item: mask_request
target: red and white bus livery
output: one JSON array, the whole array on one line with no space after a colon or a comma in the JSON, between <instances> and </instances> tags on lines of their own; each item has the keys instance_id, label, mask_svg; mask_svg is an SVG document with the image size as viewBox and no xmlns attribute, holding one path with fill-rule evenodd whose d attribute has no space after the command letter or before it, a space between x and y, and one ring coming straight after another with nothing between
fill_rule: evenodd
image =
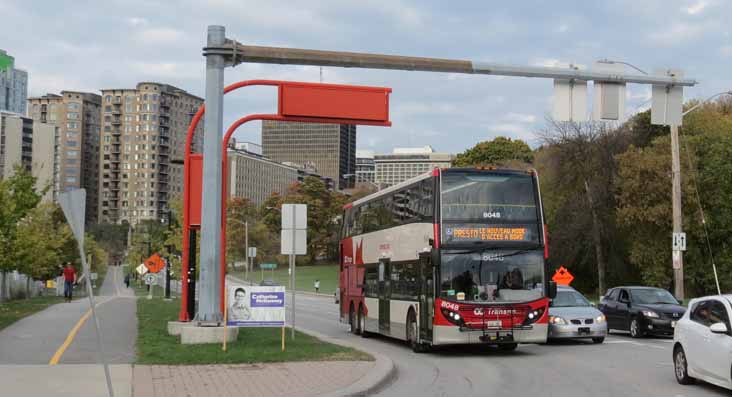
<instances>
[{"instance_id":1,"label":"red and white bus livery","mask_svg":"<svg viewBox=\"0 0 732 397\"><path fill-rule=\"evenodd\" d=\"M366 336L373 332L408 341L415 351L422 351L434 345L485 343L512 350L520 343L543 343L547 338L549 297L556 293L556 284L547 280L546 260L548 256L544 218L537 175L535 171L451 168L433 171L370 195L345 206L340 252L340 321L350 323L352 332Z\"/></svg>"}]
</instances>

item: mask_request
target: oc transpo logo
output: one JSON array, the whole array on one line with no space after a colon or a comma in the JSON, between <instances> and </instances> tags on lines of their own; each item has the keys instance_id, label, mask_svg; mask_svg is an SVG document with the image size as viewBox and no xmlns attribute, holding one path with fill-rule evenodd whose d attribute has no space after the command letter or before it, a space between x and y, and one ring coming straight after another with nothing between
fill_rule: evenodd
<instances>
[{"instance_id":1,"label":"oc transpo logo","mask_svg":"<svg viewBox=\"0 0 732 397\"><path fill-rule=\"evenodd\" d=\"M516 309L504 309L490 308L485 310L485 315L492 316L500 316L511 315L516 313ZM479 307L474 309L474 315L479 316L484 315L484 309Z\"/></svg>"}]
</instances>

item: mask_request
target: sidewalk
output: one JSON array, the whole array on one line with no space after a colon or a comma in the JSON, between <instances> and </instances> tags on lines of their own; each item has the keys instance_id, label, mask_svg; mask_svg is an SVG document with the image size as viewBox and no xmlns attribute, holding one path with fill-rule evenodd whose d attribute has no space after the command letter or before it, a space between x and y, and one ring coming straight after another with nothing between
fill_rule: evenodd
<instances>
[{"instance_id":1,"label":"sidewalk","mask_svg":"<svg viewBox=\"0 0 732 397\"><path fill-rule=\"evenodd\" d=\"M375 362L331 361L327 362L298 362L263 364L176 366L133 366L133 397L220 396L239 396L243 395L260 397L291 396L321 396L335 393L352 385L375 366Z\"/></svg>"}]
</instances>

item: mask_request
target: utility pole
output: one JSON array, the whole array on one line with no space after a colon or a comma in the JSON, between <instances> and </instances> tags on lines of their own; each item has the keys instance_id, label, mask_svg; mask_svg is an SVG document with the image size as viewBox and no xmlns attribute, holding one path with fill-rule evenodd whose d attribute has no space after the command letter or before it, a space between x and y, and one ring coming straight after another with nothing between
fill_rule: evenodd
<instances>
[{"instance_id":1,"label":"utility pole","mask_svg":"<svg viewBox=\"0 0 732 397\"><path fill-rule=\"evenodd\" d=\"M672 207L673 229L674 236L678 233L682 233L682 229L681 188L681 180L680 159L679 142L678 125L670 125L671 135L672 167ZM680 250L672 250L672 257L673 269L674 275L675 295L677 299L684 300L684 294L683 257L683 252Z\"/></svg>"}]
</instances>

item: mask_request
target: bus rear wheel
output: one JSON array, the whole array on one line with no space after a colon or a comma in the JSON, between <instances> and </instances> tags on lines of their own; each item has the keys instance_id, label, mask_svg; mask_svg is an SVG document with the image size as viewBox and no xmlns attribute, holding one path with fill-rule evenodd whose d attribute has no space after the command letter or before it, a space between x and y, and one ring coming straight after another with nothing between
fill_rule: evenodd
<instances>
[{"instance_id":1,"label":"bus rear wheel","mask_svg":"<svg viewBox=\"0 0 732 397\"><path fill-rule=\"evenodd\" d=\"M355 314L354 308L353 304L351 304L349 310L349 325L350 329L349 331L354 334L358 334L357 329Z\"/></svg>"},{"instance_id":2,"label":"bus rear wheel","mask_svg":"<svg viewBox=\"0 0 732 397\"><path fill-rule=\"evenodd\" d=\"M359 308L358 319L359 329L360 335L364 338L370 337L370 333L366 330L366 316L365 314L363 305L360 305Z\"/></svg>"}]
</instances>

